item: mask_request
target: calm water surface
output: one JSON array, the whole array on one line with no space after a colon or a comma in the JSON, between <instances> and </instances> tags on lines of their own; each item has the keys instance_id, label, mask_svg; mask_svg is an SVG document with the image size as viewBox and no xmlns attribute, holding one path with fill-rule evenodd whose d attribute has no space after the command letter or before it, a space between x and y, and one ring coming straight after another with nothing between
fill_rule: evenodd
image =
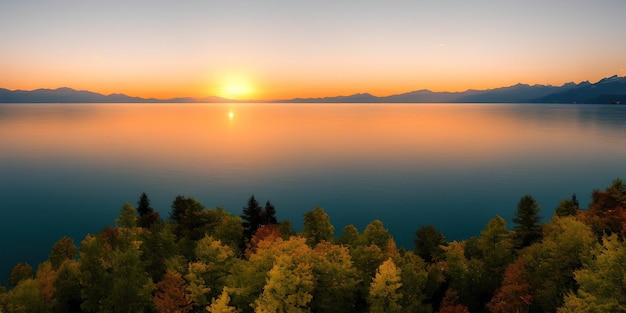
<instances>
[{"instance_id":1,"label":"calm water surface","mask_svg":"<svg viewBox=\"0 0 626 313\"><path fill-rule=\"evenodd\" d=\"M381 219L400 245L411 249L415 230L422 225L432 224L452 240L477 235L490 218L499 215L510 221L520 197L529 193L540 203L544 220L549 218L560 200L576 193L585 207L593 189L606 187L617 177L626 178L626 106L519 104L0 104L0 208L3 224L0 230L0 280L4 283L12 266L19 261L29 261L34 267L48 256L50 246L64 235L71 235L77 243L88 233L98 232L105 224L112 224L124 202L136 203L141 193L146 192L163 218L167 218L172 200L178 195L194 197L208 207L222 206L238 215L252 193L261 203L270 200L276 207L279 220L290 219L298 230L302 227L303 214L319 205L329 213L338 235L345 225L353 223L361 230L372 220Z\"/></svg>"}]
</instances>

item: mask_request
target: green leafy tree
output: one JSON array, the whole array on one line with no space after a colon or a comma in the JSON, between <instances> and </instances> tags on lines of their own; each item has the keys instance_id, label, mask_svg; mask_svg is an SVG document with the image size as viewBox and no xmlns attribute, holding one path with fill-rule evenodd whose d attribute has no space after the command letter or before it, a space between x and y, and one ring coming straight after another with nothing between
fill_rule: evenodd
<instances>
[{"instance_id":1,"label":"green leafy tree","mask_svg":"<svg viewBox=\"0 0 626 313\"><path fill-rule=\"evenodd\" d=\"M13 313L45 313L50 311L49 303L47 303L41 291L40 286L38 281L32 278L27 278L19 282L15 288L10 291L8 295L8 312Z\"/></svg>"},{"instance_id":2,"label":"green leafy tree","mask_svg":"<svg viewBox=\"0 0 626 313\"><path fill-rule=\"evenodd\" d=\"M275 265L279 256L286 255L299 258L296 263L310 263L311 253L311 249L306 243L306 239L299 237L292 237L288 240L284 240L279 237L273 237L269 240L260 241L257 247L256 252L250 255L247 261L236 260L231 268L231 272L227 279L227 291L232 297L232 304L244 312L251 312L253 308L249 305L254 303L259 298L259 294L263 293L268 277L268 273Z\"/></svg>"},{"instance_id":3,"label":"green leafy tree","mask_svg":"<svg viewBox=\"0 0 626 313\"><path fill-rule=\"evenodd\" d=\"M103 312L102 300L107 298L112 287L113 256L111 245L101 236L96 236L88 235L81 241L80 266L81 282L83 286L81 290L81 297L83 300L81 307L84 312Z\"/></svg>"},{"instance_id":4,"label":"green leafy tree","mask_svg":"<svg viewBox=\"0 0 626 313\"><path fill-rule=\"evenodd\" d=\"M531 306L531 312L555 312L557 308L561 306L566 293L577 288L573 273L593 258L593 253L597 245L597 240L590 227L573 217L554 217L544 228L544 234L542 242L536 243L521 251L520 256L523 260L528 274L528 280L532 288L533 300Z\"/></svg>"},{"instance_id":5,"label":"green leafy tree","mask_svg":"<svg viewBox=\"0 0 626 313\"><path fill-rule=\"evenodd\" d=\"M313 259L312 264L314 277L316 278L314 290L312 291L313 299L310 305L312 312L350 312L354 311L354 305L356 297L356 287L358 284L358 276L347 247L333 244L327 241L323 241L316 245L313 251Z\"/></svg>"},{"instance_id":6,"label":"green leafy tree","mask_svg":"<svg viewBox=\"0 0 626 313\"><path fill-rule=\"evenodd\" d=\"M55 270L59 268L64 261L68 260L72 260L76 257L78 249L74 244L73 239L69 237L65 236L58 241L54 244L49 255L49 259L52 265Z\"/></svg>"},{"instance_id":7,"label":"green leafy tree","mask_svg":"<svg viewBox=\"0 0 626 313\"><path fill-rule=\"evenodd\" d=\"M571 216L576 216L579 210L579 203L577 199L575 194L573 194L571 198L572 199L565 199L561 201L555 211L555 214L560 217Z\"/></svg>"},{"instance_id":8,"label":"green leafy tree","mask_svg":"<svg viewBox=\"0 0 626 313\"><path fill-rule=\"evenodd\" d=\"M179 254L179 246L178 248L176 237L173 232L174 225L171 223L158 223L160 224L155 224L148 230L144 230L140 235L143 243L140 247L142 260L149 275L155 281L161 280L161 276L166 272L168 259L169 261Z\"/></svg>"},{"instance_id":9,"label":"green leafy tree","mask_svg":"<svg viewBox=\"0 0 626 313\"><path fill-rule=\"evenodd\" d=\"M497 216L489 221L485 228L481 232L480 236L477 241L477 245L481 255L480 260L484 266L483 271L483 279L474 288L475 291L481 291L481 299L484 304L493 296L493 294L500 285L502 281L505 269L514 260L513 245L512 239L510 234L506 228L506 222L501 216Z\"/></svg>"},{"instance_id":10,"label":"green leafy tree","mask_svg":"<svg viewBox=\"0 0 626 313\"><path fill-rule=\"evenodd\" d=\"M384 228L383 223L377 219L368 224L365 229L362 235L363 244L365 245L376 244L379 248L383 249L387 244L389 239L392 237L388 230Z\"/></svg>"},{"instance_id":11,"label":"green leafy tree","mask_svg":"<svg viewBox=\"0 0 626 313\"><path fill-rule=\"evenodd\" d=\"M442 246L448 245L445 236L432 225L422 226L416 231L416 237L414 241L415 247L415 253L427 262L431 263L432 262L441 259L445 251L443 250Z\"/></svg>"},{"instance_id":12,"label":"green leafy tree","mask_svg":"<svg viewBox=\"0 0 626 313\"><path fill-rule=\"evenodd\" d=\"M292 224L290 220L282 220L278 225L279 232L282 239L287 241L290 237L295 235Z\"/></svg>"},{"instance_id":13,"label":"green leafy tree","mask_svg":"<svg viewBox=\"0 0 626 313\"><path fill-rule=\"evenodd\" d=\"M428 268L428 264L420 257L410 251L406 251L398 260L397 265L401 272L401 285L398 290L403 296L399 303L404 312L428 313L432 312L432 306L429 302L438 286L441 282L441 277L437 275L431 275Z\"/></svg>"},{"instance_id":14,"label":"green leafy tree","mask_svg":"<svg viewBox=\"0 0 626 313\"><path fill-rule=\"evenodd\" d=\"M125 203L122 208L120 214L120 215L115 221L117 227L133 228L137 227L137 217L136 210L131 204L127 203Z\"/></svg>"},{"instance_id":15,"label":"green leafy tree","mask_svg":"<svg viewBox=\"0 0 626 313\"><path fill-rule=\"evenodd\" d=\"M105 229L99 236L87 236L81 244L81 256L80 261L81 281L83 285L81 294L83 299L81 307L85 312L139 312L152 309L152 292L154 285L141 260L141 252L140 247L142 243L138 234L138 228L134 227L126 228ZM119 224L130 225L126 221L131 220L125 218L131 210L127 209L132 206L127 204L123 207Z\"/></svg>"},{"instance_id":16,"label":"green leafy tree","mask_svg":"<svg viewBox=\"0 0 626 313\"><path fill-rule=\"evenodd\" d=\"M284 254L278 256L275 264L269 272L267 281L262 294L254 303L255 312L310 312L308 305L312 298L312 292L314 288L314 278L310 262L304 262L297 256Z\"/></svg>"},{"instance_id":17,"label":"green leafy tree","mask_svg":"<svg viewBox=\"0 0 626 313\"><path fill-rule=\"evenodd\" d=\"M142 312L152 307L152 293L154 285L141 260L139 246L141 242L137 240L137 234L129 230L120 233L123 244L122 248L114 252L114 265L112 268L112 282L109 294L103 301L105 304L105 311L116 312Z\"/></svg>"},{"instance_id":18,"label":"green leafy tree","mask_svg":"<svg viewBox=\"0 0 626 313\"><path fill-rule=\"evenodd\" d=\"M27 263L23 262L19 262L12 270L9 278L8 283L11 286L16 287L20 281L32 278L34 277L34 271L32 267Z\"/></svg>"},{"instance_id":19,"label":"green leafy tree","mask_svg":"<svg viewBox=\"0 0 626 313\"><path fill-rule=\"evenodd\" d=\"M66 260L59 267L54 284L54 303L53 312L66 313L81 312L80 306L82 301L81 298L80 270L79 263L73 260Z\"/></svg>"},{"instance_id":20,"label":"green leafy tree","mask_svg":"<svg viewBox=\"0 0 626 313\"><path fill-rule=\"evenodd\" d=\"M626 244L618 238L616 234L603 237L603 243L599 253L580 269L575 272L575 278L579 286L578 290L567 295L564 304L558 311L559 313L580 312L626 312L626 263Z\"/></svg>"},{"instance_id":21,"label":"green leafy tree","mask_svg":"<svg viewBox=\"0 0 626 313\"><path fill-rule=\"evenodd\" d=\"M208 283L205 279L205 277L209 271L209 265L199 262L188 263L187 275L186 273L185 277L188 282L187 291L192 301L192 305L196 308L202 307L207 305L209 301L208 295L211 289L208 285Z\"/></svg>"},{"instance_id":22,"label":"green leafy tree","mask_svg":"<svg viewBox=\"0 0 626 313\"><path fill-rule=\"evenodd\" d=\"M303 237L307 238L307 243L312 247L313 247L322 241L331 241L334 236L334 226L330 222L330 218L328 214L318 205L314 210L309 212L305 213L304 218L304 224Z\"/></svg>"},{"instance_id":23,"label":"green leafy tree","mask_svg":"<svg viewBox=\"0 0 626 313\"><path fill-rule=\"evenodd\" d=\"M240 248L244 245L244 239L243 232L244 230L241 217L232 215L219 206L216 210L211 210L215 216L217 224L212 231L207 232L207 234L222 242L224 244L229 246L237 256L241 254Z\"/></svg>"},{"instance_id":24,"label":"green leafy tree","mask_svg":"<svg viewBox=\"0 0 626 313\"><path fill-rule=\"evenodd\" d=\"M230 305L230 297L225 289L217 299L213 299L211 305L206 307L206 310L210 313L237 313L242 312L238 309Z\"/></svg>"},{"instance_id":25,"label":"green leafy tree","mask_svg":"<svg viewBox=\"0 0 626 313\"><path fill-rule=\"evenodd\" d=\"M353 224L349 224L344 227L342 231L344 233L339 237L338 242L345 245L346 245L350 247L355 247L361 244L361 235L358 230Z\"/></svg>"},{"instance_id":26,"label":"green leafy tree","mask_svg":"<svg viewBox=\"0 0 626 313\"><path fill-rule=\"evenodd\" d=\"M399 303L403 296L399 289L402 285L401 280L401 270L396 267L392 259L389 259L380 265L375 276L370 285L370 289L368 301L370 305L370 312L375 313L402 312L402 308Z\"/></svg>"},{"instance_id":27,"label":"green leafy tree","mask_svg":"<svg viewBox=\"0 0 626 313\"><path fill-rule=\"evenodd\" d=\"M542 236L541 224L540 223L541 219L539 215L540 207L531 195L525 195L519 201L517 210L513 219L513 222L518 225L514 229L514 238L517 248L520 249L529 246L534 243L540 241Z\"/></svg>"},{"instance_id":28,"label":"green leafy tree","mask_svg":"<svg viewBox=\"0 0 626 313\"><path fill-rule=\"evenodd\" d=\"M485 264L479 259L466 259L463 244L456 242L452 242L445 248L446 252L444 255L445 261L444 265L445 270L444 273L450 288L453 289L463 305L468 307L472 311L479 311L483 310L484 303L489 300L485 300L487 287L481 283L485 281Z\"/></svg>"},{"instance_id":29,"label":"green leafy tree","mask_svg":"<svg viewBox=\"0 0 626 313\"><path fill-rule=\"evenodd\" d=\"M154 224L160 221L160 216L158 212L154 211L151 205L148 197L144 191L141 195L139 200L137 204L137 212L139 216L137 220L137 226L144 228L150 228Z\"/></svg>"},{"instance_id":30,"label":"green leafy tree","mask_svg":"<svg viewBox=\"0 0 626 313\"><path fill-rule=\"evenodd\" d=\"M354 248L350 249L350 253L354 262L354 266L357 270L358 279L359 283L356 289L357 295L357 299L355 303L355 307L356 311L364 311L367 307L367 299L369 292L370 282L375 275L378 268L385 260L385 255L381 249L376 244L371 244L367 246L360 245Z\"/></svg>"},{"instance_id":31,"label":"green leafy tree","mask_svg":"<svg viewBox=\"0 0 626 313\"><path fill-rule=\"evenodd\" d=\"M208 300L217 297L226 284L226 279L235 261L234 253L230 247L222 244L221 240L216 240L208 236L199 241L196 247L197 262L191 263L190 265L198 263L201 264L202 271L197 272L203 282L203 285L209 289L201 295ZM201 301L197 306L205 306L208 302Z\"/></svg>"}]
</instances>

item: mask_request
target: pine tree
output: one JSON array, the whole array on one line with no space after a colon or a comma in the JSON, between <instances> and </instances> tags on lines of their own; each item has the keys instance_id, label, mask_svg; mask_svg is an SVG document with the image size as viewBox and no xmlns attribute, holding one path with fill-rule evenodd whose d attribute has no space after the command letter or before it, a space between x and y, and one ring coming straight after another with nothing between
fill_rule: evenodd
<instances>
[{"instance_id":1,"label":"pine tree","mask_svg":"<svg viewBox=\"0 0 626 313\"><path fill-rule=\"evenodd\" d=\"M253 194L248 201L248 206L243 208L243 213L241 216L243 223L242 224L244 228L244 236L246 240L249 240L256 232L261 225L263 225L264 218L263 217L263 211Z\"/></svg>"},{"instance_id":2,"label":"pine tree","mask_svg":"<svg viewBox=\"0 0 626 313\"><path fill-rule=\"evenodd\" d=\"M526 247L540 240L542 236L540 223L541 219L539 215L540 207L530 195L525 195L519 201L518 206L513 222L519 225L514 228L514 236L518 250L519 249Z\"/></svg>"},{"instance_id":3,"label":"pine tree","mask_svg":"<svg viewBox=\"0 0 626 313\"><path fill-rule=\"evenodd\" d=\"M269 202L271 201L267 201L263 211L262 214L263 225L270 225L270 224L274 225L278 224L278 222L275 215L276 215L276 211L274 206Z\"/></svg>"},{"instance_id":4,"label":"pine tree","mask_svg":"<svg viewBox=\"0 0 626 313\"><path fill-rule=\"evenodd\" d=\"M414 241L415 247L415 253L427 262L432 262L441 258L445 251L441 248L447 244L445 236L439 231L437 231L433 225L429 225L420 227L416 232L416 237Z\"/></svg>"},{"instance_id":5,"label":"pine tree","mask_svg":"<svg viewBox=\"0 0 626 313\"><path fill-rule=\"evenodd\" d=\"M141 195L139 200L137 204L137 212L139 216L137 220L137 226L145 228L149 228L155 223L159 221L160 219L159 213L157 212L151 207L149 198L144 191Z\"/></svg>"}]
</instances>

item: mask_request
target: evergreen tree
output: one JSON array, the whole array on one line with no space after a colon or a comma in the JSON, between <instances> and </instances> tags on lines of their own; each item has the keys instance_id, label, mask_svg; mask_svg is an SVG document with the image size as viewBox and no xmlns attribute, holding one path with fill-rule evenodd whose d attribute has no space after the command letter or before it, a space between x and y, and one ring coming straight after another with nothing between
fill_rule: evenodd
<instances>
[{"instance_id":1,"label":"evergreen tree","mask_svg":"<svg viewBox=\"0 0 626 313\"><path fill-rule=\"evenodd\" d=\"M415 253L427 262L432 262L441 258L445 252L442 247L446 245L447 243L445 236L432 225L422 226L416 231L416 237L414 241L415 247Z\"/></svg>"},{"instance_id":2,"label":"evergreen tree","mask_svg":"<svg viewBox=\"0 0 626 313\"><path fill-rule=\"evenodd\" d=\"M244 228L244 237L247 241L255 234L258 229L264 222L263 211L253 194L248 201L248 205L243 208L243 213L241 217L243 221L242 224Z\"/></svg>"},{"instance_id":3,"label":"evergreen tree","mask_svg":"<svg viewBox=\"0 0 626 313\"><path fill-rule=\"evenodd\" d=\"M267 201L263 211L262 214L262 221L263 219L262 225L268 225L272 224L274 225L278 224L276 217L276 212L275 207L269 202L271 201Z\"/></svg>"},{"instance_id":4,"label":"evergreen tree","mask_svg":"<svg viewBox=\"0 0 626 313\"><path fill-rule=\"evenodd\" d=\"M149 198L144 191L141 195L137 205L137 212L139 216L137 220L137 226L145 228L149 228L155 223L159 221L160 219L159 213L157 212L151 207Z\"/></svg>"},{"instance_id":5,"label":"evergreen tree","mask_svg":"<svg viewBox=\"0 0 626 313\"><path fill-rule=\"evenodd\" d=\"M519 201L517 210L513 219L514 224L515 223L519 225L514 228L514 237L517 248L520 249L529 246L535 242L540 241L542 234L540 222L541 218L538 214L540 210L540 206L536 202L530 195L525 195Z\"/></svg>"}]
</instances>

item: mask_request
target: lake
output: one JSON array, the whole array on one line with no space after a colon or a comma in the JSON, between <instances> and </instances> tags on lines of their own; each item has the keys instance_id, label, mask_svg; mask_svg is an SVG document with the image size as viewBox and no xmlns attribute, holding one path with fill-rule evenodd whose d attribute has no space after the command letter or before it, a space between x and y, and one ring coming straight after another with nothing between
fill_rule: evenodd
<instances>
[{"instance_id":1,"label":"lake","mask_svg":"<svg viewBox=\"0 0 626 313\"><path fill-rule=\"evenodd\" d=\"M344 225L353 224L361 230L374 219L380 219L393 234L399 246L412 249L415 229L431 223L451 240L460 240L477 235L491 218L500 215L510 222L521 196L531 194L542 207L541 215L545 221L551 217L559 201L576 193L583 208L589 203L591 191L596 188L605 189L616 177L626 178L626 106L533 104L0 104L0 208L3 224L1 228L0 281L5 284L12 267L19 261L27 261L34 267L46 258L53 243L65 235L72 236L77 244L89 233L99 232L106 224L112 225L125 201L136 205L142 191L147 193L154 207L164 218L168 217L171 203L178 194L193 197L209 208L221 206L238 216L252 194L262 203L269 200L276 206L278 220L290 219L297 230L302 230L303 214L319 205L329 214L339 236Z\"/></svg>"}]
</instances>

